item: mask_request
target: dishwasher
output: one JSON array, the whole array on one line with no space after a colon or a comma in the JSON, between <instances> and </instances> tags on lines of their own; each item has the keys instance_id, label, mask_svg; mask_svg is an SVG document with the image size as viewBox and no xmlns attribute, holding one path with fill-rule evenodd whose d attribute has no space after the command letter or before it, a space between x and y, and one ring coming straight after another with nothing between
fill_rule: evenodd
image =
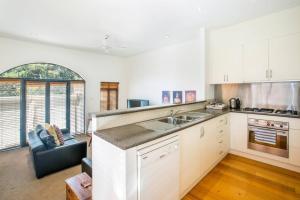
<instances>
[{"instance_id":1,"label":"dishwasher","mask_svg":"<svg viewBox=\"0 0 300 200\"><path fill-rule=\"evenodd\" d=\"M179 145L178 136L166 140L162 141L158 143L145 148L138 151L138 200L179 200Z\"/></svg>"}]
</instances>

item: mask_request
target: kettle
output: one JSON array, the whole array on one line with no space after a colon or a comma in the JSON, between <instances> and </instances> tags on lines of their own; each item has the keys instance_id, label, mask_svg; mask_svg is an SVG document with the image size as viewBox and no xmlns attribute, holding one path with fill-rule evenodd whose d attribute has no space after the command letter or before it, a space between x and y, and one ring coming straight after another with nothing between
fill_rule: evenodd
<instances>
[{"instance_id":1,"label":"kettle","mask_svg":"<svg viewBox=\"0 0 300 200\"><path fill-rule=\"evenodd\" d=\"M230 109L240 109L240 105L241 103L239 99L240 98L231 98L229 101L229 105Z\"/></svg>"}]
</instances>

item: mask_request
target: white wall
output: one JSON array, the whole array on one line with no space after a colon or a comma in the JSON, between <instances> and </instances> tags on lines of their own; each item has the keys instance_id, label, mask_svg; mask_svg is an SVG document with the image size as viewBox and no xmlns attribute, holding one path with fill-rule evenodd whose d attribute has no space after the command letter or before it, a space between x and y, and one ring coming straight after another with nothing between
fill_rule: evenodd
<instances>
[{"instance_id":1,"label":"white wall","mask_svg":"<svg viewBox=\"0 0 300 200\"><path fill-rule=\"evenodd\" d=\"M126 107L127 91L127 83L126 70L124 66L123 58L104 55L92 52L88 52L64 48L36 43L4 38L0 38L0 73L4 72L4 71L16 66L28 63L39 62L47 62L61 65L70 68L82 76L86 81L86 106L87 112L98 112L100 109L100 81L113 81L120 82L119 104L120 108Z\"/></svg>"},{"instance_id":2,"label":"white wall","mask_svg":"<svg viewBox=\"0 0 300 200\"><path fill-rule=\"evenodd\" d=\"M205 41L205 32L203 28L199 32L198 37L189 41L174 45L165 47L131 57L126 60L126 66L130 69L128 97L131 98L136 98L149 99L151 104L161 104L161 92L164 90L197 90L197 100L201 100L205 99L205 57L204 53Z\"/></svg>"}]
</instances>

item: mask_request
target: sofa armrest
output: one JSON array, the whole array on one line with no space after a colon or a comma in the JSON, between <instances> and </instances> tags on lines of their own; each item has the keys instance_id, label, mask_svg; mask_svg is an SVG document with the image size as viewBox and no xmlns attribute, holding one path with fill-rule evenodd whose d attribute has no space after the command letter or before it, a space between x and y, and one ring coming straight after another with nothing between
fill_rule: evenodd
<instances>
[{"instance_id":1,"label":"sofa armrest","mask_svg":"<svg viewBox=\"0 0 300 200\"><path fill-rule=\"evenodd\" d=\"M44 151L38 152L34 155L34 158L36 175L39 178L45 175L67 168L81 163L81 159L85 157L86 157L87 151L87 145L86 141L82 141L84 142L76 142L72 144L62 146Z\"/></svg>"},{"instance_id":2,"label":"sofa armrest","mask_svg":"<svg viewBox=\"0 0 300 200\"><path fill-rule=\"evenodd\" d=\"M28 139L29 147L33 154L37 153L35 152L43 151L47 150L46 146L44 144L40 139L38 135L33 131L32 131L28 133Z\"/></svg>"},{"instance_id":3,"label":"sofa armrest","mask_svg":"<svg viewBox=\"0 0 300 200\"><path fill-rule=\"evenodd\" d=\"M83 158L82 161L81 166L82 172L86 172L91 178L92 176L92 160L91 160L87 158Z\"/></svg>"}]
</instances>

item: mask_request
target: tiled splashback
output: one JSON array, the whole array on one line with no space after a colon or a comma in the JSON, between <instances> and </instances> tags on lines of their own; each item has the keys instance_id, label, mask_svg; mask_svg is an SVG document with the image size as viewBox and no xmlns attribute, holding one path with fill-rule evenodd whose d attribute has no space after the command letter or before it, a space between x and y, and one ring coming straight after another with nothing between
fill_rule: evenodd
<instances>
[{"instance_id":1,"label":"tiled splashback","mask_svg":"<svg viewBox=\"0 0 300 200\"><path fill-rule=\"evenodd\" d=\"M215 98L217 101L221 101L227 104L230 98L235 97L239 97L241 101L241 107L250 107L284 109L289 109L300 110L300 82L277 82L275 83L255 83L233 84L229 84L215 85Z\"/></svg>"}]
</instances>

